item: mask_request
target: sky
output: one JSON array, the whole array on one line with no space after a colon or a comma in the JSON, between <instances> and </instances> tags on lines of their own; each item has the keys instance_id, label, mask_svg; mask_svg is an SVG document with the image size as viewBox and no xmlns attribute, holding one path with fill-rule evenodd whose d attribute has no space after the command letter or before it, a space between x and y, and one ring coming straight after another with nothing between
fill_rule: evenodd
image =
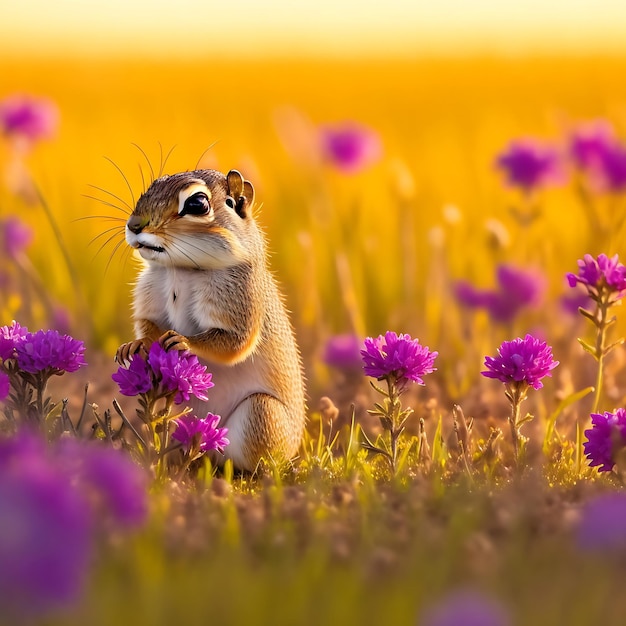
<instances>
[{"instance_id":1,"label":"sky","mask_svg":"<svg viewBox=\"0 0 626 626\"><path fill-rule=\"evenodd\" d=\"M626 50L626 0L238 0L6 0L0 9L0 53L26 54L33 53L126 54L130 51L145 54L221 54L225 56L304 54L320 55L439 54L487 53L522 54L555 50L578 53Z\"/></svg>"}]
</instances>

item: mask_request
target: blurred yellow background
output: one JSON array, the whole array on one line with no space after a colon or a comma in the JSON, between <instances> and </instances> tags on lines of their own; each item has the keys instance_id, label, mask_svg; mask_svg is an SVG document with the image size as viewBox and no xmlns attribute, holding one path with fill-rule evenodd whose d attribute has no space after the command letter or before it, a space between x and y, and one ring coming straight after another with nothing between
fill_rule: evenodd
<instances>
[{"instance_id":1,"label":"blurred yellow background","mask_svg":"<svg viewBox=\"0 0 626 626\"><path fill-rule=\"evenodd\" d=\"M316 0L237 0L226 2L194 0L115 0L101 1L62 0L52 3L41 0L23 0L5 5L1 26L0 49L21 53L69 51L91 54L122 55L132 53L171 55L207 54L225 56L270 54L279 55L376 55L393 53L402 56L429 53L452 55L475 53L506 53L523 54L540 52L613 52L623 49L626 6L621 0L525 0L513 3L494 0L440 0L436 2L421 0Z\"/></svg>"},{"instance_id":2,"label":"blurred yellow background","mask_svg":"<svg viewBox=\"0 0 626 626\"><path fill-rule=\"evenodd\" d=\"M549 305L512 328L496 329L480 316L473 330L488 347L545 320L564 290L563 276L585 252L621 252L621 218L602 240L592 241L578 197L570 186L542 193L540 219L524 230L509 211L523 200L515 190L507 189L493 161L513 137L534 136L565 147L569 130L578 122L605 117L623 135L626 122L626 62L620 37L626 9L624 2L524 2L513 8L498 2L447 0L434 4L399 0L383 3L290 3L110 2L97 4L63 1L52 4L25 2L8 6L0 28L0 99L16 92L49 98L59 107L60 125L54 140L42 142L25 157L26 167L47 202L63 236L60 245L41 207L25 200L5 185L0 192L0 215L18 214L36 228L36 241L29 253L50 292L70 310L75 336L91 337L109 353L130 336L129 290L137 270L122 242L122 226L104 218L122 213L87 196L120 205L133 203L152 173L136 144L147 154L155 173L171 148L166 174L195 167L238 168L254 183L261 206L259 218L268 235L272 266L284 288L307 361L314 361L326 336L345 331L374 334L390 329L414 334L446 356L451 366L468 357L459 310L450 294L451 281L463 278L488 287L498 262L537 266L549 277ZM384 157L367 170L349 177L319 161L309 137L321 124L355 120L379 133ZM497 220L509 237L494 247L489 221ZM65 246L77 279L69 271L58 246ZM18 314L20 303L5 303L3 315ZM12 146L4 142L0 156L7 164ZM98 252L115 225L117 236ZM571 332L560 322L547 332ZM606 211L610 221L621 200Z\"/></svg>"}]
</instances>

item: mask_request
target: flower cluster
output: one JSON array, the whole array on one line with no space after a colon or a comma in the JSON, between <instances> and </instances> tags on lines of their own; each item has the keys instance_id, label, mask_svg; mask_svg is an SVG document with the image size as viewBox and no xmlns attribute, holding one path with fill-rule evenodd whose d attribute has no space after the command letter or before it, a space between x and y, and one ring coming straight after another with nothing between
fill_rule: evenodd
<instances>
[{"instance_id":1,"label":"flower cluster","mask_svg":"<svg viewBox=\"0 0 626 626\"><path fill-rule=\"evenodd\" d=\"M49 412L54 406L46 395L46 388L50 377L68 372L74 372L86 364L84 357L85 349L84 343L67 335L62 335L56 330L42 330L32 333L18 323L14 321L11 326L0 326L0 400L5 403L3 411L12 421L19 417L23 420L38 422L43 425Z\"/></svg>"},{"instance_id":2,"label":"flower cluster","mask_svg":"<svg viewBox=\"0 0 626 626\"><path fill-rule=\"evenodd\" d=\"M24 618L36 618L72 604L80 597L102 531L112 526L117 531L139 527L145 522L147 513L146 475L122 453L99 443L74 440L62 441L52 447L31 433L22 432L10 439L0 439L0 528L0 604L5 618L21 623Z\"/></svg>"},{"instance_id":3,"label":"flower cluster","mask_svg":"<svg viewBox=\"0 0 626 626\"><path fill-rule=\"evenodd\" d=\"M475 287L467 281L458 281L454 286L454 292L457 299L461 304L471 309L485 308L492 319L502 323L510 323L526 308L536 308L542 303L546 287L546 280L544 275L535 270L526 270L507 264L500 264L496 270L496 277L497 287L493 289L480 289Z\"/></svg>"},{"instance_id":4,"label":"flower cluster","mask_svg":"<svg viewBox=\"0 0 626 626\"><path fill-rule=\"evenodd\" d=\"M174 350L167 352L159 342L154 342L150 348L147 359L138 353L132 356L128 367L120 366L112 378L117 383L122 394L128 396L137 396L155 390L157 397L173 397L175 403L179 404L189 401L192 395L201 400L207 400L206 391L213 386L212 376L194 354Z\"/></svg>"},{"instance_id":5,"label":"flower cluster","mask_svg":"<svg viewBox=\"0 0 626 626\"><path fill-rule=\"evenodd\" d=\"M388 330L385 335L374 338L367 337L364 343L365 347L361 352L364 364L365 374L379 380L390 378L394 379L399 385L412 381L422 385L424 384L422 377L435 371L434 362L439 353L429 351L428 347L422 346L417 339L413 339L407 334L398 335L394 332Z\"/></svg>"},{"instance_id":6,"label":"flower cluster","mask_svg":"<svg viewBox=\"0 0 626 626\"><path fill-rule=\"evenodd\" d=\"M496 165L504 171L509 184L529 192L564 182L566 170L573 169L581 174L589 190L596 193L620 193L626 191L626 146L619 141L611 124L604 120L595 120L580 124L573 129L568 139L568 150L562 152L555 146L529 138L522 138L511 142L508 148L496 158Z\"/></svg>"},{"instance_id":7,"label":"flower cluster","mask_svg":"<svg viewBox=\"0 0 626 626\"><path fill-rule=\"evenodd\" d=\"M172 438L180 442L188 453L195 448L200 454L211 450L217 450L222 453L224 449L230 443L226 436L228 428L218 428L220 417L209 412L205 418L199 418L194 415L188 414L176 419L176 429L172 435Z\"/></svg>"},{"instance_id":8,"label":"flower cluster","mask_svg":"<svg viewBox=\"0 0 626 626\"><path fill-rule=\"evenodd\" d=\"M587 441L583 444L586 455L589 459L591 467L598 467L599 471L608 472L612 470L616 462L616 453L626 447L626 409L618 408L614 413L606 412L602 414L596 413L591 414L592 428L584 431Z\"/></svg>"},{"instance_id":9,"label":"flower cluster","mask_svg":"<svg viewBox=\"0 0 626 626\"><path fill-rule=\"evenodd\" d=\"M585 254L582 260L578 260L579 274L570 273L566 275L570 287L576 287L579 283L586 288L590 297L595 300L599 300L604 296L610 296L614 301L622 298L626 292L626 267L620 262L617 253L612 258L603 253L596 258L589 254Z\"/></svg>"},{"instance_id":10,"label":"flower cluster","mask_svg":"<svg viewBox=\"0 0 626 626\"><path fill-rule=\"evenodd\" d=\"M551 347L545 342L528 334L525 337L503 342L498 349L498 355L494 357L486 356L485 361L486 370L480 373L485 377L497 379L506 384L516 384L523 383L535 389L539 389L543 387L542 379L547 376L551 376L551 371L560 363L554 360Z\"/></svg>"}]
</instances>

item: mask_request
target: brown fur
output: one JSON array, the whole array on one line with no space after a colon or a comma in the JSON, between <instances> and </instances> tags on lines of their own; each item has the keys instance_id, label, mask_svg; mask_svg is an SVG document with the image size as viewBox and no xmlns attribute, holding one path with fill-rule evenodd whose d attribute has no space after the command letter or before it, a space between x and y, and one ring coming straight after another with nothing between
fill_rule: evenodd
<instances>
[{"instance_id":1,"label":"brown fur","mask_svg":"<svg viewBox=\"0 0 626 626\"><path fill-rule=\"evenodd\" d=\"M133 352L159 339L169 349L190 349L202 359L213 374L215 387L209 391L209 402L195 405L198 414L209 411L222 415L222 424L229 428L231 443L225 451L240 469L254 470L262 456L288 460L296 454L303 432L305 420L304 386L300 359L292 329L277 286L267 266L264 238L252 214L254 189L236 170L225 176L212 170L198 170L157 179L140 198L128 222L135 230L127 231L127 239L148 262L140 274L134 293L134 311L136 340L120 347L118 358L126 361ZM192 185L199 185L209 199L212 213L207 215L179 215L179 205Z\"/></svg>"}]
</instances>

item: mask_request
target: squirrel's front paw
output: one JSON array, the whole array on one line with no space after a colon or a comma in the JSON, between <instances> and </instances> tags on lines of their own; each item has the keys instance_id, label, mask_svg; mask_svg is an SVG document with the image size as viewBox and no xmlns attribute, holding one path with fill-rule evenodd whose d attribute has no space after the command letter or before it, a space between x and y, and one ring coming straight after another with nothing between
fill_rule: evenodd
<instances>
[{"instance_id":1,"label":"squirrel's front paw","mask_svg":"<svg viewBox=\"0 0 626 626\"><path fill-rule=\"evenodd\" d=\"M167 351L174 350L183 351L190 350L190 346L186 338L173 330L167 330L158 340L161 346Z\"/></svg>"},{"instance_id":2,"label":"squirrel's front paw","mask_svg":"<svg viewBox=\"0 0 626 626\"><path fill-rule=\"evenodd\" d=\"M129 363L132 356L140 352L144 358L147 357L147 352L145 344L142 339L137 339L123 344L116 350L115 361L120 364Z\"/></svg>"}]
</instances>

